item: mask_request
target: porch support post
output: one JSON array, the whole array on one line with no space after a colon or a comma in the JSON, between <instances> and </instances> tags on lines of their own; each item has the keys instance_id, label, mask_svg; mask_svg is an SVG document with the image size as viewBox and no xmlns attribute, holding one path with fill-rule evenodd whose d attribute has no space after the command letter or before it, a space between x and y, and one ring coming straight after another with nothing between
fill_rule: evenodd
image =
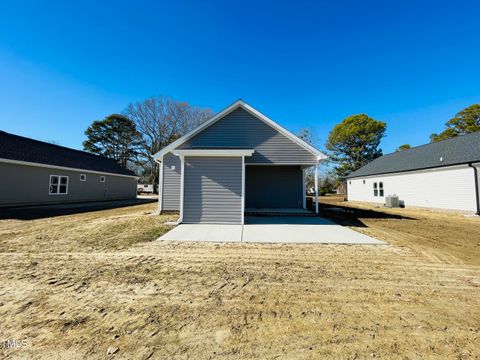
<instances>
[{"instance_id":1,"label":"porch support post","mask_svg":"<svg viewBox=\"0 0 480 360\"><path fill-rule=\"evenodd\" d=\"M244 225L244 221L245 205L245 161L245 156L242 156L242 188L241 207L241 224Z\"/></svg>"},{"instance_id":2,"label":"porch support post","mask_svg":"<svg viewBox=\"0 0 480 360\"><path fill-rule=\"evenodd\" d=\"M178 222L178 223L182 223L183 221L184 207L184 190L185 164L185 160L183 155L180 155L181 165L181 175L180 194L180 216Z\"/></svg>"},{"instance_id":3,"label":"porch support post","mask_svg":"<svg viewBox=\"0 0 480 360\"><path fill-rule=\"evenodd\" d=\"M159 165L158 193L158 197L157 214L160 215L162 211L162 206L163 186L163 156L157 159L153 158L155 162ZM153 184L154 188L155 184Z\"/></svg>"},{"instance_id":4,"label":"porch support post","mask_svg":"<svg viewBox=\"0 0 480 360\"><path fill-rule=\"evenodd\" d=\"M164 168L163 161L163 157L162 157L160 162L156 161L159 165L159 177L158 194L159 192L158 201L158 213L161 214L163 205L163 166Z\"/></svg>"},{"instance_id":5,"label":"porch support post","mask_svg":"<svg viewBox=\"0 0 480 360\"><path fill-rule=\"evenodd\" d=\"M317 215L319 211L318 202L318 162L315 166L315 171L314 175L315 179L315 212Z\"/></svg>"}]
</instances>

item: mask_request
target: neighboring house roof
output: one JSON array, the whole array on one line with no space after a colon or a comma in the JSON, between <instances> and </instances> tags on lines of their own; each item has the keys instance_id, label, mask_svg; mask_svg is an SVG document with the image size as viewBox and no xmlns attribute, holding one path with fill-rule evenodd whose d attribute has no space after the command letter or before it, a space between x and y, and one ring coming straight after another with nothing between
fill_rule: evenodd
<instances>
[{"instance_id":1,"label":"neighboring house roof","mask_svg":"<svg viewBox=\"0 0 480 360\"><path fill-rule=\"evenodd\" d=\"M400 172L432 168L479 162L480 162L480 132L476 132L470 134L464 135L449 139L420 146L405 150L395 152L378 158L354 172L350 174L347 178L361 177L366 176Z\"/></svg>"},{"instance_id":2,"label":"neighboring house roof","mask_svg":"<svg viewBox=\"0 0 480 360\"><path fill-rule=\"evenodd\" d=\"M14 161L33 163L84 170L106 173L130 176L136 176L133 172L121 166L111 159L82 151L72 149L12 134L0 130L0 161L4 159Z\"/></svg>"},{"instance_id":3,"label":"neighboring house roof","mask_svg":"<svg viewBox=\"0 0 480 360\"><path fill-rule=\"evenodd\" d=\"M238 100L199 126L153 155L154 159L160 159L166 154L184 143L194 136L207 128L238 108L242 108L290 139L314 155L317 156L318 160L326 159L326 155L321 152L309 144L293 134L246 103L242 100Z\"/></svg>"}]
</instances>

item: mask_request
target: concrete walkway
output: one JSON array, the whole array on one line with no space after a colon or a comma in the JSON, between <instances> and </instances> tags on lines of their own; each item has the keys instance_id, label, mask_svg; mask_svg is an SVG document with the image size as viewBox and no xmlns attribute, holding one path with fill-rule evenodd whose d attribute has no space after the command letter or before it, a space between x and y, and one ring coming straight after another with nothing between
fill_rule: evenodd
<instances>
[{"instance_id":1,"label":"concrete walkway","mask_svg":"<svg viewBox=\"0 0 480 360\"><path fill-rule=\"evenodd\" d=\"M364 244L379 245L385 243L362 234L319 217L245 217L246 225L191 224L181 224L162 236L158 240L185 241L218 242L273 243L307 243L330 244Z\"/></svg>"}]
</instances>

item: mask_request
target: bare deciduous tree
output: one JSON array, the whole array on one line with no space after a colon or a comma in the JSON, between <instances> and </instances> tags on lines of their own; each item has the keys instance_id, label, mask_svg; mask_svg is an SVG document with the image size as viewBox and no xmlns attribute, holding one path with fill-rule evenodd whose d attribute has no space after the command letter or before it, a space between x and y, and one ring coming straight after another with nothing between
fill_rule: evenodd
<instances>
[{"instance_id":1,"label":"bare deciduous tree","mask_svg":"<svg viewBox=\"0 0 480 360\"><path fill-rule=\"evenodd\" d=\"M141 146L142 157L144 162L142 166L144 170L142 176L144 180L156 184L158 183L158 166L152 157L152 155L211 117L213 113L210 109L204 109L192 106L186 102L182 102L173 100L168 97L160 96L149 98L141 102L130 104L125 111L125 115L135 122L137 130L141 135L143 140Z\"/></svg>"}]
</instances>

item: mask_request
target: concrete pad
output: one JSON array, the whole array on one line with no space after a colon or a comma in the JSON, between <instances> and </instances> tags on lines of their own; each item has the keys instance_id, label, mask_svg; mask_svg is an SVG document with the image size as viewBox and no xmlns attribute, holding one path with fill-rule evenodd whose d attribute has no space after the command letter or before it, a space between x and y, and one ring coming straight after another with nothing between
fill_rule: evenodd
<instances>
[{"instance_id":1,"label":"concrete pad","mask_svg":"<svg viewBox=\"0 0 480 360\"><path fill-rule=\"evenodd\" d=\"M181 224L158 239L160 240L183 241L216 242L279 243L356 244L380 245L385 243L380 241L319 217L300 217L296 216L274 217L245 217L245 224L242 232L242 225L198 224Z\"/></svg>"},{"instance_id":2,"label":"concrete pad","mask_svg":"<svg viewBox=\"0 0 480 360\"><path fill-rule=\"evenodd\" d=\"M260 243L306 243L329 244L359 244L380 245L385 243L368 236L329 221L323 218L315 217L248 217L246 220L247 225L244 226L243 237L243 242Z\"/></svg>"},{"instance_id":3,"label":"concrete pad","mask_svg":"<svg viewBox=\"0 0 480 360\"><path fill-rule=\"evenodd\" d=\"M159 240L182 241L216 242L241 242L242 236L242 225L232 225L210 224L181 224L159 238Z\"/></svg>"}]
</instances>

